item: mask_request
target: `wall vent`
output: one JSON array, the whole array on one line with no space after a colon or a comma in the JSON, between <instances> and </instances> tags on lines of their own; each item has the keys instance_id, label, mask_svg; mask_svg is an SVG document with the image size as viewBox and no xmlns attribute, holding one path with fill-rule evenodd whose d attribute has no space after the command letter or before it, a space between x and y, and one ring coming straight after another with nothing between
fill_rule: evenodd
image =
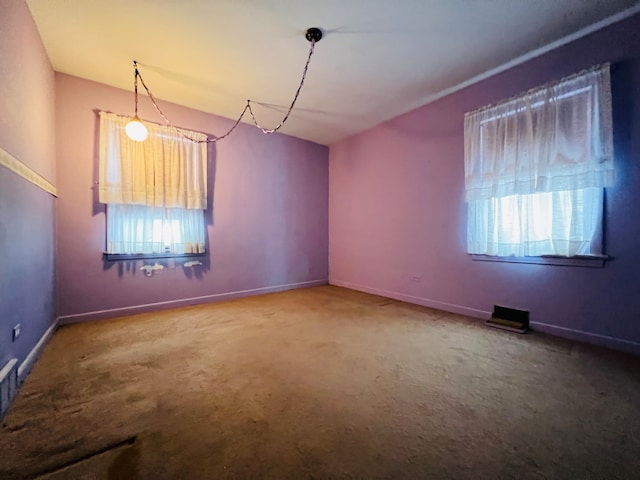
<instances>
[{"instance_id":1,"label":"wall vent","mask_svg":"<svg viewBox=\"0 0 640 480\"><path fill-rule=\"evenodd\" d=\"M501 306L494 305L494 310L491 318L484 323L489 326L502 329L519 333L525 333L529 327L529 312Z\"/></svg>"},{"instance_id":2,"label":"wall vent","mask_svg":"<svg viewBox=\"0 0 640 480\"><path fill-rule=\"evenodd\" d=\"M6 365L0 370L0 419L3 418L17 392L18 382L18 370L17 366L18 360L14 358L8 361Z\"/></svg>"}]
</instances>

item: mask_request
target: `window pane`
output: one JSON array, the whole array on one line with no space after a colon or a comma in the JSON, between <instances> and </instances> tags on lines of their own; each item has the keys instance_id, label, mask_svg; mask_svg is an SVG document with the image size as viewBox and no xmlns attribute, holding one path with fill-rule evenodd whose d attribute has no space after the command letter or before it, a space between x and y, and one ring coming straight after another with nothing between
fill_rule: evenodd
<instances>
[{"instance_id":1,"label":"window pane","mask_svg":"<svg viewBox=\"0 0 640 480\"><path fill-rule=\"evenodd\" d=\"M198 209L169 209L132 205L108 204L107 209L107 253L126 254L152 254L169 253L176 254L205 252L205 228L203 211Z\"/></svg>"},{"instance_id":2,"label":"window pane","mask_svg":"<svg viewBox=\"0 0 640 480\"><path fill-rule=\"evenodd\" d=\"M594 255L602 253L601 241L603 192L602 188L587 188L582 190L541 193L526 195L514 195L498 198L468 202L468 249L469 253L503 256L529 256L552 255L570 256L579 255Z\"/></svg>"}]
</instances>

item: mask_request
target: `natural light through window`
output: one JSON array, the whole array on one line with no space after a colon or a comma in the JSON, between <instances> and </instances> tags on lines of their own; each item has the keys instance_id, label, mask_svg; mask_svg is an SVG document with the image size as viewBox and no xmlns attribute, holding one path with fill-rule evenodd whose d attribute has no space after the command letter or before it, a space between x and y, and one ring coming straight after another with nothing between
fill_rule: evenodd
<instances>
[{"instance_id":1,"label":"natural light through window","mask_svg":"<svg viewBox=\"0 0 640 480\"><path fill-rule=\"evenodd\" d=\"M467 251L474 254L505 257L552 256L570 257L579 256L599 256L603 254L602 236L604 188L613 184L613 151L609 65L604 65L530 91L518 97L465 115L465 195L468 208Z\"/></svg>"},{"instance_id":2,"label":"natural light through window","mask_svg":"<svg viewBox=\"0 0 640 480\"><path fill-rule=\"evenodd\" d=\"M175 220L166 220L156 219L153 223L153 243L160 243L166 251L169 251L172 244L182 242L181 237L181 227L179 221Z\"/></svg>"},{"instance_id":3,"label":"natural light through window","mask_svg":"<svg viewBox=\"0 0 640 480\"><path fill-rule=\"evenodd\" d=\"M145 142L136 142L128 138L124 132L128 118L100 111L100 202L106 204L106 253L118 255L172 255L199 254L205 252L206 227L204 213L207 207L207 144L192 142L179 135L169 127L147 123L149 134ZM206 135L196 132L187 132L192 139L206 139Z\"/></svg>"},{"instance_id":4,"label":"natural light through window","mask_svg":"<svg viewBox=\"0 0 640 480\"><path fill-rule=\"evenodd\" d=\"M602 205L603 201L602 188L590 188L572 191L547 192L525 195L515 195L469 202L469 229L474 231L473 238L476 243L468 245L471 253L482 252L486 254L498 256L532 256L555 255L564 256L587 255L598 255L601 250Z\"/></svg>"}]
</instances>

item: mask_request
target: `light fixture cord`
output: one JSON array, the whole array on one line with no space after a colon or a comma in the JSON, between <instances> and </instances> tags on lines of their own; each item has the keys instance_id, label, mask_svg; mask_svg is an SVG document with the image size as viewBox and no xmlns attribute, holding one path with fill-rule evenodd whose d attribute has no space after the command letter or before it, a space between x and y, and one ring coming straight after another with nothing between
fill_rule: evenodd
<instances>
[{"instance_id":1,"label":"light fixture cord","mask_svg":"<svg viewBox=\"0 0 640 480\"><path fill-rule=\"evenodd\" d=\"M294 107L305 81L311 58L314 52L315 40L310 40L310 46L309 53L304 68L301 80L287 112L282 120L276 127L269 129L262 127L257 121L251 107L252 100L248 99L243 110L233 125L227 132L220 136L203 140L193 138L186 134L180 129L174 126L160 108L150 90L147 86L141 74L139 73L136 60L134 61L135 73L135 79L134 84L136 117L138 107L137 82L139 78L153 105L157 111L165 121L167 125L175 129L179 135L186 139L195 143L213 143L223 139L232 133L239 124L248 110L256 127L260 129L265 134L271 134L276 132L282 127L289 117Z\"/></svg>"},{"instance_id":2,"label":"light fixture cord","mask_svg":"<svg viewBox=\"0 0 640 480\"><path fill-rule=\"evenodd\" d=\"M138 83L139 71L137 65L137 61L133 60L134 72L134 86L135 108L135 116L137 119L138 115Z\"/></svg>"},{"instance_id":3,"label":"light fixture cord","mask_svg":"<svg viewBox=\"0 0 640 480\"><path fill-rule=\"evenodd\" d=\"M315 40L310 40L310 48L307 60L305 64L301 79L294 97L286 114L280 123L272 129L265 129L258 123L254 114L251 108L251 100L247 100L246 108L248 108L249 112L256 127L262 130L263 133L268 134L275 133L284 125L293 109L304 83L307 73L311 58L314 52Z\"/></svg>"}]
</instances>

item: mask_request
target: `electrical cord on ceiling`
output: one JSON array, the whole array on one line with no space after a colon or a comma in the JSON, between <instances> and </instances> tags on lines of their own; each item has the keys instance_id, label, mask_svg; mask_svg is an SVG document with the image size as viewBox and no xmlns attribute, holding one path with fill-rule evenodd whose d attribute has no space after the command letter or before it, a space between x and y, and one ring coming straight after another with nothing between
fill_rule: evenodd
<instances>
[{"instance_id":1,"label":"electrical cord on ceiling","mask_svg":"<svg viewBox=\"0 0 640 480\"><path fill-rule=\"evenodd\" d=\"M152 93L148 87L139 71L137 61L133 60L134 72L134 90L135 94L136 118L138 102L137 96L138 80L139 79L156 110L164 120L169 127L173 128L184 138L195 143L212 143L224 139L234 131L248 111L255 126L261 130L264 134L271 134L277 132L285 123L289 117L295 105L305 81L311 58L314 52L315 43L322 38L322 31L314 27L308 29L305 35L310 44L309 52L298 87L291 103L286 113L281 121L273 128L266 128L260 125L255 116L251 107L252 99L247 99L245 106L240 115L230 129L222 135L202 140L194 139L177 127L174 126L158 105Z\"/></svg>"}]
</instances>

